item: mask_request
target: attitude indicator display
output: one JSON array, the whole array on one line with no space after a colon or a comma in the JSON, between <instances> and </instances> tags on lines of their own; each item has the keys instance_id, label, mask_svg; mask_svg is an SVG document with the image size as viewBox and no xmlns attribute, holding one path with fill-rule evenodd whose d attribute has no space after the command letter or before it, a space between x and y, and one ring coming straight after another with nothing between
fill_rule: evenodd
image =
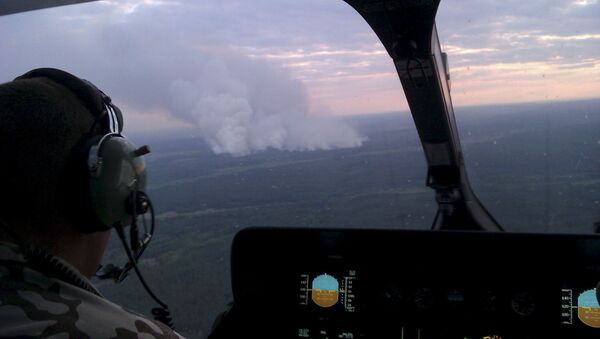
<instances>
[{"instance_id":1,"label":"attitude indicator display","mask_svg":"<svg viewBox=\"0 0 600 339\"><path fill-rule=\"evenodd\" d=\"M600 305L596 296L596 288L591 289L582 289L578 290L570 289L562 289L561 294L561 307L562 305L561 315L562 323L569 325L579 322L590 327L600 329Z\"/></svg>"},{"instance_id":2,"label":"attitude indicator display","mask_svg":"<svg viewBox=\"0 0 600 339\"><path fill-rule=\"evenodd\" d=\"M303 306L311 307L316 307L324 309L336 309L351 313L355 311L355 300L354 288L356 277L356 273L353 269L346 274L331 274L327 272L320 272L312 274L308 273L300 274L299 281L299 304Z\"/></svg>"}]
</instances>

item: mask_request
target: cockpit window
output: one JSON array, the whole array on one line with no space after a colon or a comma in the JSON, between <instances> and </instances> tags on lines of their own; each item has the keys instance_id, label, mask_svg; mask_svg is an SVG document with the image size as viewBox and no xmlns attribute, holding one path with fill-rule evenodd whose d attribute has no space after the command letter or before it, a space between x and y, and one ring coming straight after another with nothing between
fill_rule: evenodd
<instances>
[{"instance_id":1,"label":"cockpit window","mask_svg":"<svg viewBox=\"0 0 600 339\"><path fill-rule=\"evenodd\" d=\"M600 105L599 58L600 26L591 11L599 9L597 1L565 1L549 2L533 2L492 4L473 1L470 6L449 2L442 2L436 19L444 51L448 52L452 82L452 95L470 182L483 204L507 231L567 233L592 233L596 222L600 221Z\"/></svg>"},{"instance_id":2,"label":"cockpit window","mask_svg":"<svg viewBox=\"0 0 600 339\"><path fill-rule=\"evenodd\" d=\"M125 131L134 142L153 147L147 161L150 196L156 208L157 232L140 265L148 281L171 305L178 330L189 337L206 337L217 314L225 310L232 299L230 288L229 249L234 233L251 225L269 226L430 229L437 209L434 192L426 186L427 164L393 62L367 23L344 1L181 1L131 0L96 2L0 17L0 64L0 80L8 81L34 67L60 67L92 81L108 93L125 114ZM600 219L600 80L598 1L453 2L444 0L438 12L437 26L443 50L448 53L452 96L469 180L479 199L506 230L522 232L589 233ZM99 284L106 296L140 312L151 307L136 279L127 279L120 287L104 281ZM105 257L107 262L123 259L116 241Z\"/></svg>"}]
</instances>

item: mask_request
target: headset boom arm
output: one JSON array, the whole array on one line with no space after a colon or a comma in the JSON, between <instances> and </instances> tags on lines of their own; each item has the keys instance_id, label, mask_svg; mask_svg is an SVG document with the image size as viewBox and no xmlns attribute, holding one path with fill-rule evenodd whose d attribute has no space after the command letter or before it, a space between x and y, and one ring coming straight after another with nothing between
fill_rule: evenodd
<instances>
[{"instance_id":1,"label":"headset boom arm","mask_svg":"<svg viewBox=\"0 0 600 339\"><path fill-rule=\"evenodd\" d=\"M435 17L440 0L344 0L350 5L365 19L380 39L393 61L400 79L424 150L428 166L427 185L435 190L439 210L433 228L452 230L477 230L502 231L501 227L477 199L468 182L450 95L450 80L446 55L442 53L435 25Z\"/></svg>"}]
</instances>

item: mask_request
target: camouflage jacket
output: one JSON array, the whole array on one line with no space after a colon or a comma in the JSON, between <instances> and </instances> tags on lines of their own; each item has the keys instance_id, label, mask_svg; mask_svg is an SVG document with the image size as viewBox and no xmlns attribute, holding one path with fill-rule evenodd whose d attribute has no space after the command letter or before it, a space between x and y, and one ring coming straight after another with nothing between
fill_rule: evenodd
<instances>
[{"instance_id":1,"label":"camouflage jacket","mask_svg":"<svg viewBox=\"0 0 600 339\"><path fill-rule=\"evenodd\" d=\"M112 338L183 338L164 325L126 310L102 297L92 284L71 265L57 257L53 257L63 272L83 281L88 286L88 290L65 281L50 277L28 267L18 246L0 241L0 338Z\"/></svg>"}]
</instances>

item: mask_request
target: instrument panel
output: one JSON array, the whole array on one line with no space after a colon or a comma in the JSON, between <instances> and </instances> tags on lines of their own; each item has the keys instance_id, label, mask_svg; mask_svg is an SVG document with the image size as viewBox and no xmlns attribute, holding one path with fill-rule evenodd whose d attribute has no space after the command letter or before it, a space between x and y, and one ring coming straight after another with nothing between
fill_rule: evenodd
<instances>
[{"instance_id":1,"label":"instrument panel","mask_svg":"<svg viewBox=\"0 0 600 339\"><path fill-rule=\"evenodd\" d=\"M235 238L232 251L232 281L234 305L226 320L215 332L223 337L298 338L396 338L400 339L453 338L592 338L600 336L600 315L596 287L600 281L600 237L594 236L432 231L251 228L241 231Z\"/></svg>"}]
</instances>

